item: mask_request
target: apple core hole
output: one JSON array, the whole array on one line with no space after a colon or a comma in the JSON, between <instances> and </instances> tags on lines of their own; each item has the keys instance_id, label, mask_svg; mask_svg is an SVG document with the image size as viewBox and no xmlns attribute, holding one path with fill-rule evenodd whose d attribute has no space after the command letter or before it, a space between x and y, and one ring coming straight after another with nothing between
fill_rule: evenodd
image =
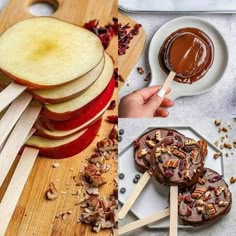
<instances>
[{"instance_id":1,"label":"apple core hole","mask_svg":"<svg viewBox=\"0 0 236 236\"><path fill-rule=\"evenodd\" d=\"M30 13L31 14L35 16L50 16L54 14L57 11L58 7L58 2L56 1L42 1L44 0L40 1L33 2L30 4L28 9Z\"/></svg>"}]
</instances>

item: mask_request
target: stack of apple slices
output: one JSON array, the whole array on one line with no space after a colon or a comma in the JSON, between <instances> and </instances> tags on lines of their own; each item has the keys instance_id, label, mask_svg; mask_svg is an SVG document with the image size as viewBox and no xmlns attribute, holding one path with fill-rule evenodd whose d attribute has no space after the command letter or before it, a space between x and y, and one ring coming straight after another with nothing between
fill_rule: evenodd
<instances>
[{"instance_id":1,"label":"stack of apple slices","mask_svg":"<svg viewBox=\"0 0 236 236\"><path fill-rule=\"evenodd\" d=\"M14 84L22 85L22 92L25 90L32 95L32 98L42 104L42 108L39 116L35 124L36 132L26 143L27 146L38 148L41 155L52 158L63 158L70 157L77 154L86 148L93 140L96 136L101 124L101 116L105 112L111 101L115 86L115 82L112 77L114 68L112 60L105 52L100 40L96 35L85 29L60 20L48 17L37 17L28 19L17 23L6 30L0 37L0 54L5 56L0 57L0 68L3 73L0 77L0 86L6 87L10 85L14 88Z\"/></svg>"}]
</instances>

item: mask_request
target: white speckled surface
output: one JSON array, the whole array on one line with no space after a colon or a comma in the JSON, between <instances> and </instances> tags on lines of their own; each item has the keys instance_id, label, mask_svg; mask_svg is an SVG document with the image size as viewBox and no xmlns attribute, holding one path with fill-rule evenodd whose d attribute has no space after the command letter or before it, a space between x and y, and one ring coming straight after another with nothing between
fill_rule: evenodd
<instances>
[{"instance_id":1,"label":"white speckled surface","mask_svg":"<svg viewBox=\"0 0 236 236\"><path fill-rule=\"evenodd\" d=\"M119 119L119 127L125 130L122 141L119 145L120 151L136 138L144 131L146 127L161 126L176 126L174 125L183 126L191 126L197 130L201 134L213 143L221 137L223 133L219 134L218 129L214 124L214 119L209 118L195 119L191 119L187 118L183 119ZM232 208L229 214L225 217L213 225L200 228L183 229L179 230L179 235L184 236L191 235L195 236L199 235L204 236L220 236L224 235L231 236L236 236L236 183L234 184L229 184L231 191L233 195L233 201ZM224 156L224 163L225 179L228 184L231 176L236 177L235 171L236 163L236 150L235 148L229 151L222 151L225 153L233 153L233 155L230 154L228 158ZM138 236L152 236L156 235L161 236L167 235L167 230L156 230L143 228L134 232L126 235L131 236L135 235ZM231 141L236 139L236 120L230 119L226 119L222 121L223 126L231 125L232 129L228 132L228 136ZM125 220L121 221L119 225L123 225L136 219L130 212Z\"/></svg>"},{"instance_id":2,"label":"white speckled surface","mask_svg":"<svg viewBox=\"0 0 236 236\"><path fill-rule=\"evenodd\" d=\"M236 117L236 62L236 15L193 15L208 21L217 27L219 31L223 34L229 49L229 64L226 72L223 77L223 78L216 88L205 94L196 96L179 98L175 102L175 106L169 109L170 113L170 117L180 118L188 114L188 117L200 117L204 116L211 117ZM120 98L125 95L135 90L148 86L148 82L143 81L144 76L139 75L135 69L139 66L143 67L146 73L150 71L148 60L148 49L150 41L154 34L160 26L172 19L173 19L182 15L152 14L129 14L122 12L142 24L147 34L147 40L145 48L142 55L127 80L124 86L121 88L119 96Z\"/></svg>"}]
</instances>

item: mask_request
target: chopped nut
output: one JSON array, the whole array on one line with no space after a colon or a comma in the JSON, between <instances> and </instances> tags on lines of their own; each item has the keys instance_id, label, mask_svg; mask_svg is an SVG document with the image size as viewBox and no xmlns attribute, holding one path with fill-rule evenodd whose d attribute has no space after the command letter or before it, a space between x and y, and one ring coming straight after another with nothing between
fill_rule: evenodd
<instances>
[{"instance_id":1,"label":"chopped nut","mask_svg":"<svg viewBox=\"0 0 236 236\"><path fill-rule=\"evenodd\" d=\"M174 149L172 153L174 153L172 154L182 159L185 159L186 157L186 155L182 152L176 149Z\"/></svg>"},{"instance_id":2,"label":"chopped nut","mask_svg":"<svg viewBox=\"0 0 236 236\"><path fill-rule=\"evenodd\" d=\"M161 136L161 131L159 130L157 130L155 136L156 141L160 141L162 137Z\"/></svg>"},{"instance_id":3,"label":"chopped nut","mask_svg":"<svg viewBox=\"0 0 236 236\"><path fill-rule=\"evenodd\" d=\"M196 144L197 142L196 141L192 139L189 139L185 141L184 144L185 145L187 146Z\"/></svg>"},{"instance_id":4,"label":"chopped nut","mask_svg":"<svg viewBox=\"0 0 236 236\"><path fill-rule=\"evenodd\" d=\"M225 192L225 188L221 186L220 186L213 192L215 192L215 196L220 196L221 195L224 190Z\"/></svg>"},{"instance_id":5,"label":"chopped nut","mask_svg":"<svg viewBox=\"0 0 236 236\"><path fill-rule=\"evenodd\" d=\"M184 174L184 179L190 179L188 180L192 179L190 177L190 172L187 168L187 170L185 170L183 174Z\"/></svg>"},{"instance_id":6,"label":"chopped nut","mask_svg":"<svg viewBox=\"0 0 236 236\"><path fill-rule=\"evenodd\" d=\"M196 187L196 188L192 194L191 196L193 197L191 198L198 199L207 191L207 188L205 187Z\"/></svg>"},{"instance_id":7,"label":"chopped nut","mask_svg":"<svg viewBox=\"0 0 236 236\"><path fill-rule=\"evenodd\" d=\"M198 182L199 183L202 185L206 182L206 179L204 178L199 177Z\"/></svg>"},{"instance_id":8,"label":"chopped nut","mask_svg":"<svg viewBox=\"0 0 236 236\"><path fill-rule=\"evenodd\" d=\"M143 149L139 151L137 155L140 159L141 158L147 155L148 153L147 149Z\"/></svg>"},{"instance_id":9,"label":"chopped nut","mask_svg":"<svg viewBox=\"0 0 236 236\"><path fill-rule=\"evenodd\" d=\"M142 67L137 67L137 71L140 75L144 74L144 71Z\"/></svg>"},{"instance_id":10,"label":"chopped nut","mask_svg":"<svg viewBox=\"0 0 236 236\"><path fill-rule=\"evenodd\" d=\"M224 142L223 147L227 149L232 149L232 145L229 143L225 143Z\"/></svg>"},{"instance_id":11,"label":"chopped nut","mask_svg":"<svg viewBox=\"0 0 236 236\"><path fill-rule=\"evenodd\" d=\"M227 132L228 132L228 129L225 127L224 127L220 129L222 130L220 131Z\"/></svg>"},{"instance_id":12,"label":"chopped nut","mask_svg":"<svg viewBox=\"0 0 236 236\"><path fill-rule=\"evenodd\" d=\"M191 158L192 156L193 162L194 164L196 162L199 155L199 154L198 150L195 149L191 151L190 156Z\"/></svg>"},{"instance_id":13,"label":"chopped nut","mask_svg":"<svg viewBox=\"0 0 236 236\"><path fill-rule=\"evenodd\" d=\"M175 168L173 169L177 168L178 164L179 164L179 160L177 159L172 159L165 161L165 163L163 165L164 168Z\"/></svg>"},{"instance_id":14,"label":"chopped nut","mask_svg":"<svg viewBox=\"0 0 236 236\"><path fill-rule=\"evenodd\" d=\"M97 196L99 195L99 190L96 186L95 188L89 188L86 190L87 194Z\"/></svg>"},{"instance_id":15,"label":"chopped nut","mask_svg":"<svg viewBox=\"0 0 236 236\"><path fill-rule=\"evenodd\" d=\"M231 177L230 179L230 183L233 184L236 182L236 178L235 177Z\"/></svg>"},{"instance_id":16,"label":"chopped nut","mask_svg":"<svg viewBox=\"0 0 236 236\"><path fill-rule=\"evenodd\" d=\"M207 201L211 198L211 194L210 191L207 191L204 195L202 199L202 200L206 202Z\"/></svg>"},{"instance_id":17,"label":"chopped nut","mask_svg":"<svg viewBox=\"0 0 236 236\"><path fill-rule=\"evenodd\" d=\"M49 188L46 193L46 196L48 200L56 200L54 199L58 198L58 193L56 188L53 182L52 181L49 185Z\"/></svg>"},{"instance_id":18,"label":"chopped nut","mask_svg":"<svg viewBox=\"0 0 236 236\"><path fill-rule=\"evenodd\" d=\"M204 207L199 207L201 206L197 207L196 207L198 214L202 214L204 211Z\"/></svg>"},{"instance_id":19,"label":"chopped nut","mask_svg":"<svg viewBox=\"0 0 236 236\"><path fill-rule=\"evenodd\" d=\"M213 203L209 203L208 205L207 203L208 209L208 211L210 215L215 215L216 211L215 207Z\"/></svg>"},{"instance_id":20,"label":"chopped nut","mask_svg":"<svg viewBox=\"0 0 236 236\"><path fill-rule=\"evenodd\" d=\"M59 168L60 167L60 163L58 162L54 162L52 165L53 168Z\"/></svg>"},{"instance_id":21,"label":"chopped nut","mask_svg":"<svg viewBox=\"0 0 236 236\"><path fill-rule=\"evenodd\" d=\"M221 124L221 120L215 120L215 122L214 122L216 126L220 126Z\"/></svg>"},{"instance_id":22,"label":"chopped nut","mask_svg":"<svg viewBox=\"0 0 236 236\"><path fill-rule=\"evenodd\" d=\"M222 153L218 152L213 155L214 159L216 159L222 155L220 154Z\"/></svg>"},{"instance_id":23,"label":"chopped nut","mask_svg":"<svg viewBox=\"0 0 236 236\"><path fill-rule=\"evenodd\" d=\"M150 148L156 147L155 146L155 142L151 140L146 140L146 145Z\"/></svg>"},{"instance_id":24,"label":"chopped nut","mask_svg":"<svg viewBox=\"0 0 236 236\"><path fill-rule=\"evenodd\" d=\"M218 204L219 207L223 207L227 206L228 202L224 201L220 201Z\"/></svg>"},{"instance_id":25,"label":"chopped nut","mask_svg":"<svg viewBox=\"0 0 236 236\"><path fill-rule=\"evenodd\" d=\"M197 200L197 205L200 206L200 207L205 205L205 202L204 201L200 199L201 200Z\"/></svg>"}]
</instances>

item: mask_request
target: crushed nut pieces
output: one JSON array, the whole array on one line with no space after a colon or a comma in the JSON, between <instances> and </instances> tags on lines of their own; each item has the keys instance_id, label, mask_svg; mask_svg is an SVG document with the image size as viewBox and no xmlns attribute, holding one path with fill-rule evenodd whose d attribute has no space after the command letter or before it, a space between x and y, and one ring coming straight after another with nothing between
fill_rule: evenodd
<instances>
[{"instance_id":1,"label":"crushed nut pieces","mask_svg":"<svg viewBox=\"0 0 236 236\"><path fill-rule=\"evenodd\" d=\"M177 159L172 159L165 161L165 163L163 165L164 168L173 168L173 169L177 168L177 167L179 164L179 160Z\"/></svg>"},{"instance_id":2,"label":"crushed nut pieces","mask_svg":"<svg viewBox=\"0 0 236 236\"><path fill-rule=\"evenodd\" d=\"M49 185L49 188L46 192L46 196L47 200L53 201L54 200L58 198L58 193L56 188L53 182L52 181Z\"/></svg>"}]
</instances>

